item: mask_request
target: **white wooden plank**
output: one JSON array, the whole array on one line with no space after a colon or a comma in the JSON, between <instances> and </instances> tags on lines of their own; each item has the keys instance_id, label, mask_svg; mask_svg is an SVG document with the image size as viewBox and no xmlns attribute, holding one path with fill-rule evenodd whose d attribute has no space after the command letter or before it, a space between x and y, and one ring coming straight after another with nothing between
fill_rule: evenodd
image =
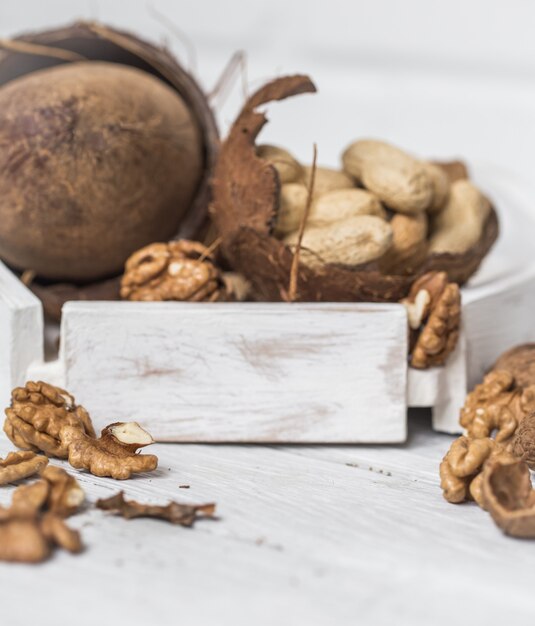
<instances>
[{"instance_id":1,"label":"white wooden plank","mask_svg":"<svg viewBox=\"0 0 535 626\"><path fill-rule=\"evenodd\" d=\"M509 277L491 286L483 286L467 295L463 309L464 324L467 332L468 380L469 389L479 382L501 353L518 344L535 341L535 319L533 313L535 309L535 271L533 267L529 267L513 278Z\"/></svg>"},{"instance_id":2,"label":"white wooden plank","mask_svg":"<svg viewBox=\"0 0 535 626\"><path fill-rule=\"evenodd\" d=\"M41 304L37 298L0 262L0 401L3 405L8 402L12 388L25 382L28 368L33 361L43 361L43 316Z\"/></svg>"},{"instance_id":3,"label":"white wooden plank","mask_svg":"<svg viewBox=\"0 0 535 626\"><path fill-rule=\"evenodd\" d=\"M409 368L408 379L408 402L410 407L432 407L432 423L434 429L441 432L456 433L460 432L459 419L459 412L464 403L467 391L467 362L465 333L463 325L457 346L453 353L449 356L446 366L420 370Z\"/></svg>"},{"instance_id":4,"label":"white wooden plank","mask_svg":"<svg viewBox=\"0 0 535 626\"><path fill-rule=\"evenodd\" d=\"M62 354L66 375L66 384L99 424L111 419L137 419L144 423L159 440L279 442L367 442L404 441L406 430L406 314L402 306L361 304L138 303L68 303L64 309L62 329Z\"/></svg>"},{"instance_id":5,"label":"white wooden plank","mask_svg":"<svg viewBox=\"0 0 535 626\"><path fill-rule=\"evenodd\" d=\"M240 626L353 624L448 625L459 622L459 614L470 624L529 623L535 614L531 597L532 544L508 539L497 530L488 515L473 505L450 505L441 498L436 468L452 438L430 433L428 416L414 419L406 446L220 446L164 444L153 446L161 461L158 472L120 483L74 471L92 502L124 488L128 497L159 502L172 498L196 502L216 500L221 520L201 523L192 531L149 520L126 521L90 508L68 522L81 530L88 549L79 557L60 552L41 567L0 564L1 607L0 621L11 626L24 626L35 621L42 626L58 626L66 613L80 626L108 622L117 626L174 625L179 621L207 626L214 623ZM8 502L13 488L0 489L0 504ZM4 456L11 446L0 436L0 456ZM190 484L190 490L178 489L180 484Z\"/></svg>"}]
</instances>

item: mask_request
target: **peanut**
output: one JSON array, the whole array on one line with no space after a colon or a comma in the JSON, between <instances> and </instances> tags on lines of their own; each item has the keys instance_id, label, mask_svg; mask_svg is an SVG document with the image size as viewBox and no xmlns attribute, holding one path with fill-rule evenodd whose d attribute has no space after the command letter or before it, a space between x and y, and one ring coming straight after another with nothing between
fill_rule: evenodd
<instances>
[{"instance_id":1,"label":"peanut","mask_svg":"<svg viewBox=\"0 0 535 626\"><path fill-rule=\"evenodd\" d=\"M344 169L348 174L361 181L366 188L376 194L381 201L393 210L405 213L413 213L426 210L431 204L433 197L433 185L431 179L422 163L399 149L384 142L369 140L362 140L351 144L345 151L342 158Z\"/></svg>"},{"instance_id":2,"label":"peanut","mask_svg":"<svg viewBox=\"0 0 535 626\"><path fill-rule=\"evenodd\" d=\"M485 222L490 212L490 202L469 180L458 180L451 185L449 198L445 207L434 219L430 244L430 251L434 253L462 253L467 251L480 240Z\"/></svg>"},{"instance_id":3,"label":"peanut","mask_svg":"<svg viewBox=\"0 0 535 626\"><path fill-rule=\"evenodd\" d=\"M424 162L422 164L431 180L433 189L433 198L431 203L428 208L428 213L433 214L438 213L445 205L448 198L450 187L450 183L449 178L444 169L432 163Z\"/></svg>"},{"instance_id":4,"label":"peanut","mask_svg":"<svg viewBox=\"0 0 535 626\"><path fill-rule=\"evenodd\" d=\"M323 227L333 222L340 221L350 217L361 215L375 215L386 220L386 212L377 198L372 194L366 190L354 188L355 189L340 189L329 192L315 199L311 207L310 213L307 226Z\"/></svg>"},{"instance_id":5,"label":"peanut","mask_svg":"<svg viewBox=\"0 0 535 626\"><path fill-rule=\"evenodd\" d=\"M361 215L336 222L324 227L311 227L305 230L302 242L301 258L304 264L313 267L320 267L324 263L333 263L347 265L358 265L378 259L386 252L392 242L392 230L389 223L377 216ZM297 233L293 233L284 240L289 245L295 245L297 241Z\"/></svg>"},{"instance_id":6,"label":"peanut","mask_svg":"<svg viewBox=\"0 0 535 626\"><path fill-rule=\"evenodd\" d=\"M305 209L308 196L308 190L306 186L300 183L288 183L281 186L280 201L275 230L276 237L283 237L299 228Z\"/></svg>"},{"instance_id":7,"label":"peanut","mask_svg":"<svg viewBox=\"0 0 535 626\"><path fill-rule=\"evenodd\" d=\"M324 167L317 167L315 174L313 196L318 197L332 191L340 189L347 189L355 187L354 180L344 172L330 168ZM302 169L304 173L303 182L308 188L310 182L311 172L311 167L306 166Z\"/></svg>"},{"instance_id":8,"label":"peanut","mask_svg":"<svg viewBox=\"0 0 535 626\"><path fill-rule=\"evenodd\" d=\"M268 161L274 166L278 173L281 185L299 180L303 175L302 167L299 163L289 152L282 148L271 145L266 144L257 146L256 152L257 156Z\"/></svg>"},{"instance_id":9,"label":"peanut","mask_svg":"<svg viewBox=\"0 0 535 626\"><path fill-rule=\"evenodd\" d=\"M390 223L393 234L392 245L381 260L381 270L386 273L403 273L407 271L414 271L419 264L423 261L427 253L428 243L427 244L428 218L425 212L412 215L395 214Z\"/></svg>"}]
</instances>

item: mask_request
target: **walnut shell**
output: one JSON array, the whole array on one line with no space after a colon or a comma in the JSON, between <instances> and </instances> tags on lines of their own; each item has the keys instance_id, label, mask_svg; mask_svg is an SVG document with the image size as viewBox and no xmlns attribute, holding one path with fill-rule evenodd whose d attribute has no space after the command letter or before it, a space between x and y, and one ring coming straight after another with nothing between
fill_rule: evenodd
<instances>
[{"instance_id":1,"label":"walnut shell","mask_svg":"<svg viewBox=\"0 0 535 626\"><path fill-rule=\"evenodd\" d=\"M0 201L1 228L0 235L0 254L16 267L34 270L38 276L79 282L91 281L119 273L126 258L141 245L174 236L193 238L205 224L209 194L208 182L218 146L218 131L206 97L196 82L165 49L160 49L133 36L96 23L80 22L61 29L23 35L0 58L0 97L3 113L2 136L20 143L21 150L15 155L12 149L9 165L17 169L17 176L4 167L6 181ZM91 136L89 124L85 140L80 143L72 138L73 154L86 155L79 161L86 167L77 172L69 171L67 159L59 163L56 142L67 141L69 128L78 130L83 107L65 92L58 107L54 85L39 114L40 102L22 97L24 82L37 80L41 69L46 72L69 71L66 60L18 49L26 43L56 48L80 55L89 71L94 61L113 63L116 70L143 77L139 82L141 93L138 107L132 107L125 84L123 88L123 114L118 89L110 95L108 110L100 92L102 107L93 107L93 118L104 111L106 119L99 125L94 118L95 133ZM151 97L149 83L167 100L166 130L159 131L158 109L146 107ZM20 87L17 112L10 113L19 124L6 129L6 104L18 83ZM39 148L25 157L24 142L36 129L42 139ZM43 131L48 108L59 137L46 137ZM13 204L14 196L23 211L6 222L8 200ZM99 154L99 146L106 139L104 130L114 135L114 148ZM124 138L129 135L135 144L135 154L128 152ZM128 108L133 109L126 125L116 132ZM39 159L54 184L47 184L38 164ZM115 223L103 237L102 230L113 216ZM14 189L6 198L7 181ZM79 80L83 80L85 69L80 65ZM173 114L169 107L171 102L177 104ZM62 246L56 244L57 236L62 236ZM44 285L39 296L47 298ZM64 299L79 295L75 290ZM108 297L115 298L116 292L112 289ZM124 150L116 146L122 140Z\"/></svg>"},{"instance_id":2,"label":"walnut shell","mask_svg":"<svg viewBox=\"0 0 535 626\"><path fill-rule=\"evenodd\" d=\"M484 468L482 487L483 503L497 525L507 535L524 538L535 538L535 492L532 488L530 472L527 464L523 460L505 464L498 461L489 464Z\"/></svg>"},{"instance_id":3,"label":"walnut shell","mask_svg":"<svg viewBox=\"0 0 535 626\"><path fill-rule=\"evenodd\" d=\"M211 214L222 239L222 249L233 268L243 274L252 285L256 299L270 301L284 300L287 296L293 254L290 248L273 236L273 228L278 210L280 183L275 167L257 156L255 146L256 137L268 119L256 110L261 105L273 100L281 100L292 95L315 92L315 86L307 76L297 75L274 80L258 90L246 103L222 145L214 172ZM473 274L497 237L498 225L496 212L492 209L486 222L481 240L468 252L456 255L444 254L428 256L418 270L412 275L382 274L376 263L356 266L325 264L313 268L299 265L297 301L362 301L385 302L397 301L406 296L416 277L434 269L446 271L451 281L463 284Z\"/></svg>"},{"instance_id":4,"label":"walnut shell","mask_svg":"<svg viewBox=\"0 0 535 626\"><path fill-rule=\"evenodd\" d=\"M511 443L511 448L514 455L526 462L531 470L535 469L535 413L531 413L522 419L515 433Z\"/></svg>"},{"instance_id":5,"label":"walnut shell","mask_svg":"<svg viewBox=\"0 0 535 626\"><path fill-rule=\"evenodd\" d=\"M535 384L535 343L529 343L516 346L502 354L493 366L491 370L504 370L510 373L514 378L516 385L524 388Z\"/></svg>"}]
</instances>

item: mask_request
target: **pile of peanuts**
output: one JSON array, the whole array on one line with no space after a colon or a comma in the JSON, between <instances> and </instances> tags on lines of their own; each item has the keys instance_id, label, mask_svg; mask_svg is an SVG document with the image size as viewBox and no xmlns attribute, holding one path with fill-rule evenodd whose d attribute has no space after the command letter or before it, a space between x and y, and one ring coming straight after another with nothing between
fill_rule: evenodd
<instances>
[{"instance_id":1,"label":"pile of peanuts","mask_svg":"<svg viewBox=\"0 0 535 626\"><path fill-rule=\"evenodd\" d=\"M438 165L417 159L396 147L378 140L359 140L348 146L342 155L342 170L316 167L311 207L304 231L302 261L306 264L315 267L330 263L354 266L375 261L385 273L413 272L429 253L464 253L480 240L490 209L489 200L469 181L464 179L451 182L445 171ZM274 235L293 247L298 240L298 231L306 209L312 168L302 165L285 149L269 145L257 146L257 155L271 163L277 170L281 184L279 208Z\"/></svg>"}]
</instances>

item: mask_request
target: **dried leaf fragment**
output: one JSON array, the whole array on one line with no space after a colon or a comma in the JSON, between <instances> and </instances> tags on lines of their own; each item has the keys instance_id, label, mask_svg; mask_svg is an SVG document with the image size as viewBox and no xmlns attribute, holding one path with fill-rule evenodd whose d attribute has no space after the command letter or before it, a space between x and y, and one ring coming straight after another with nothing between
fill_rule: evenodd
<instances>
[{"instance_id":1,"label":"dried leaf fragment","mask_svg":"<svg viewBox=\"0 0 535 626\"><path fill-rule=\"evenodd\" d=\"M22 450L40 451L49 456L55 456L61 458L67 458L67 450L61 443L59 439L59 432L63 426L68 425L78 429L92 437L95 435L89 415L84 408L76 404L73 396L61 388L41 382L26 382L25 387L16 388L12 391L11 406L5 410L6 418L4 425L4 430L13 443Z\"/></svg>"},{"instance_id":2,"label":"dried leaf fragment","mask_svg":"<svg viewBox=\"0 0 535 626\"><path fill-rule=\"evenodd\" d=\"M8 453L5 459L0 459L0 485L5 485L38 474L48 463L48 458L42 455L38 455L31 451L17 451Z\"/></svg>"},{"instance_id":3,"label":"dried leaf fragment","mask_svg":"<svg viewBox=\"0 0 535 626\"><path fill-rule=\"evenodd\" d=\"M221 273L210 253L210 249L198 242L183 240L151 244L135 252L126 262L124 275L121 281L121 298L134 301L216 301L227 300L229 295Z\"/></svg>"},{"instance_id":4,"label":"dried leaf fragment","mask_svg":"<svg viewBox=\"0 0 535 626\"><path fill-rule=\"evenodd\" d=\"M524 538L535 538L535 491L532 487L530 472L527 463L518 460L513 463L505 464L498 462L488 463L483 474L482 491L484 504L496 524L507 535Z\"/></svg>"},{"instance_id":5,"label":"dried leaf fragment","mask_svg":"<svg viewBox=\"0 0 535 626\"><path fill-rule=\"evenodd\" d=\"M135 454L138 449L153 443L152 437L134 421L130 423L115 423L103 428L100 439L94 439L88 436L78 428L71 426L65 426L61 431L60 435L61 441L68 451L68 459L70 464L77 469L86 469L94 475L122 480L130 478L133 473L147 472L156 469L158 462L157 456L151 455Z\"/></svg>"},{"instance_id":6,"label":"dried leaf fragment","mask_svg":"<svg viewBox=\"0 0 535 626\"><path fill-rule=\"evenodd\" d=\"M127 519L131 519L141 517L151 517L165 520L174 524L179 524L183 526L190 527L199 519L213 517L216 505L212 503L197 505L182 504L177 502L171 501L166 506L142 504L133 500L125 500L123 490L112 497L105 499L99 499L96 504L97 508L116 513Z\"/></svg>"}]
</instances>

